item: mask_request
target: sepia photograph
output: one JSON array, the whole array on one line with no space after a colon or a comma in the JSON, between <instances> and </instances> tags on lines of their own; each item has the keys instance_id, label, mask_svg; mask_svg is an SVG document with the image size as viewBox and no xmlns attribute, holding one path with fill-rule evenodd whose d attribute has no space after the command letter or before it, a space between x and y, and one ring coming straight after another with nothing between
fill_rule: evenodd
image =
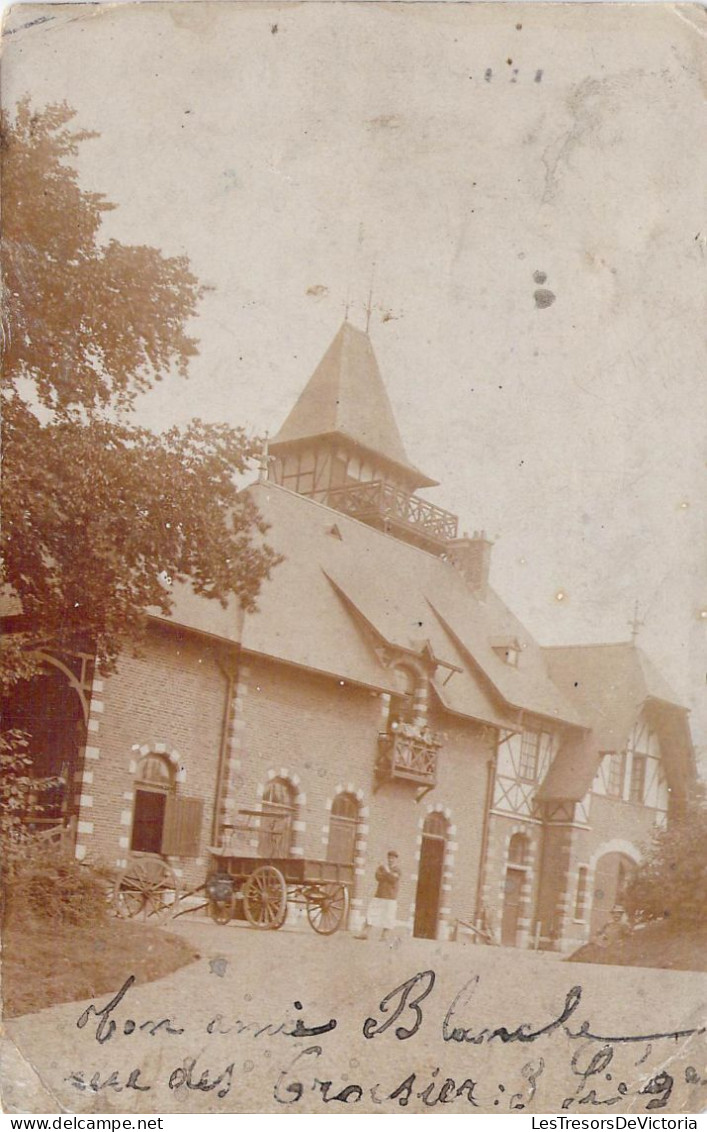
<instances>
[{"instance_id":1,"label":"sepia photograph","mask_svg":"<svg viewBox=\"0 0 707 1132\"><path fill-rule=\"evenodd\" d=\"M17 4L5 11L1 89L2 463L1 483L2 1108L11 1114L528 1114L673 1116L672 1128L694 1128L707 1103L707 522L706 514L707 10L692 4L132 0L125 3Z\"/></svg>"}]
</instances>

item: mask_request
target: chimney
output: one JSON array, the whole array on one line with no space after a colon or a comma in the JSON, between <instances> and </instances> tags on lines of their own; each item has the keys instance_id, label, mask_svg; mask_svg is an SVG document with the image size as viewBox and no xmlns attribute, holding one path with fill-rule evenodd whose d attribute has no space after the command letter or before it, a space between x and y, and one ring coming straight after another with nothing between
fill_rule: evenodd
<instances>
[{"instance_id":1,"label":"chimney","mask_svg":"<svg viewBox=\"0 0 707 1132\"><path fill-rule=\"evenodd\" d=\"M463 537L449 542L448 558L460 572L469 586L479 597L484 598L486 594L489 577L492 543L486 536L486 531L475 531L471 538L466 531Z\"/></svg>"}]
</instances>

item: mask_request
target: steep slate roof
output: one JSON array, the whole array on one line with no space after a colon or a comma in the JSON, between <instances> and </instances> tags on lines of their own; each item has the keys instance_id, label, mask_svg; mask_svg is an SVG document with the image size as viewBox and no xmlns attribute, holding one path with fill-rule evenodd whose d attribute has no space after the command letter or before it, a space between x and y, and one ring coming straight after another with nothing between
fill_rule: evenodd
<instances>
[{"instance_id":1,"label":"steep slate roof","mask_svg":"<svg viewBox=\"0 0 707 1132\"><path fill-rule=\"evenodd\" d=\"M657 730L667 757L665 767L671 785L683 784L689 776L693 758L693 752L686 710L647 656L632 642L609 645L561 646L543 649L553 681L579 706L591 725L591 738L580 748L563 752L556 758L539 792L539 797L581 800L591 786L603 752L625 750L632 730L642 711L649 710L651 723Z\"/></svg>"},{"instance_id":2,"label":"steep slate roof","mask_svg":"<svg viewBox=\"0 0 707 1132\"><path fill-rule=\"evenodd\" d=\"M208 599L195 594L190 584L180 583L172 586L173 608L170 615L166 616L155 607L148 608L148 614L154 621L162 621L235 644L240 640L242 628L243 613L237 600L233 597L224 608L217 599Z\"/></svg>"},{"instance_id":3,"label":"steep slate roof","mask_svg":"<svg viewBox=\"0 0 707 1132\"><path fill-rule=\"evenodd\" d=\"M581 726L581 714L549 678L542 651L492 590L481 603L452 564L275 484L255 484L249 491L270 528L266 539L287 557L261 591L258 613L245 616L241 641L243 649L383 690L394 690L391 674L375 650L385 644L419 654L426 646L440 663L435 680L437 694L450 711L503 726L518 726L517 708ZM504 664L489 642L510 633L524 645L518 669Z\"/></svg>"},{"instance_id":4,"label":"steep slate roof","mask_svg":"<svg viewBox=\"0 0 707 1132\"><path fill-rule=\"evenodd\" d=\"M386 460L404 470L407 479L416 486L434 486L436 482L414 467L408 459L368 335L345 320L281 428L270 444L274 453L281 444L326 435L339 435L353 441L369 451L383 456Z\"/></svg>"}]
</instances>

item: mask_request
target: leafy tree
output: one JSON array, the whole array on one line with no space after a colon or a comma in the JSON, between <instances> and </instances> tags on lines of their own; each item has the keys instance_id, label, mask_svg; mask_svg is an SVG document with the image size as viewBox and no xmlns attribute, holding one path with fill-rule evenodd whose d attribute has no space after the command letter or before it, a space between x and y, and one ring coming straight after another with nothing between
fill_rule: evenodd
<instances>
[{"instance_id":1,"label":"leafy tree","mask_svg":"<svg viewBox=\"0 0 707 1132\"><path fill-rule=\"evenodd\" d=\"M24 100L11 119L6 113L1 119L4 368L2 378L2 581L20 603L19 634L7 635L0 656L0 682L28 676L32 649L50 644L66 652L89 639L104 670L110 670L124 645L139 638L148 606L169 614L172 584L190 582L197 593L225 604L234 595L246 608L253 608L261 583L278 559L262 538L265 528L251 500L237 490L236 477L250 466L259 444L241 429L198 421L157 435L135 423L135 398L168 373L185 375L198 347L186 330L204 292L184 257L166 257L158 250L102 238L102 216L114 205L82 187L72 162L92 134L72 128L73 111L63 103L35 113Z\"/></svg>"},{"instance_id":2,"label":"leafy tree","mask_svg":"<svg viewBox=\"0 0 707 1132\"><path fill-rule=\"evenodd\" d=\"M623 899L630 917L636 921L668 919L679 928L707 924L707 812L702 791L698 791L697 797L685 811L665 828L656 833L645 857L629 883Z\"/></svg>"}]
</instances>

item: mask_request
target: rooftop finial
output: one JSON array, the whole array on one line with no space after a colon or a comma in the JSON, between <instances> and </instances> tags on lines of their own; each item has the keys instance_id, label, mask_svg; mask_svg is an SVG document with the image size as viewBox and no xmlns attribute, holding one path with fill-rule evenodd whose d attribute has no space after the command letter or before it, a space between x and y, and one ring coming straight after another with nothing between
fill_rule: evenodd
<instances>
[{"instance_id":1,"label":"rooftop finial","mask_svg":"<svg viewBox=\"0 0 707 1132\"><path fill-rule=\"evenodd\" d=\"M644 625L644 621L639 618L639 603L636 599L633 617L628 623L631 629L631 641L635 642L637 638L640 628Z\"/></svg>"}]
</instances>

